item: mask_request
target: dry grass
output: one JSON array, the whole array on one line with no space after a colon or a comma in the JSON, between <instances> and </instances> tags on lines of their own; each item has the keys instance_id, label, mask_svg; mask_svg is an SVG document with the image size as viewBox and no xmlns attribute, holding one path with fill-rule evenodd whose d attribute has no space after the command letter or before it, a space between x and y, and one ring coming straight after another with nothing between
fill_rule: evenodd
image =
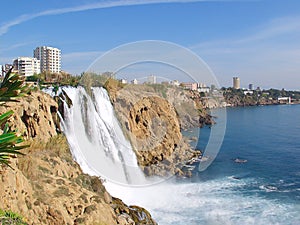
<instances>
[{"instance_id":1,"label":"dry grass","mask_svg":"<svg viewBox=\"0 0 300 225\"><path fill-rule=\"evenodd\" d=\"M26 149L26 152L30 153L37 152L44 150L49 150L52 152L56 153L58 156L65 153L69 152L69 148L68 143L66 138L63 134L59 134L55 136L50 138L47 143L39 140L30 140L25 143L30 145L31 146Z\"/></svg>"},{"instance_id":2,"label":"dry grass","mask_svg":"<svg viewBox=\"0 0 300 225\"><path fill-rule=\"evenodd\" d=\"M45 154L45 156L58 157L59 157L68 161L69 162L73 162L68 143L66 138L63 134L59 134L49 139L48 142L43 142L39 140L30 140L25 143L31 146L23 150L23 154L24 152L26 156L30 154Z\"/></svg>"},{"instance_id":3,"label":"dry grass","mask_svg":"<svg viewBox=\"0 0 300 225\"><path fill-rule=\"evenodd\" d=\"M51 174L51 169L47 166L48 164L43 165L39 165L38 159L41 159L47 162L49 162L53 165L58 164L53 157L58 157L63 160L73 165L75 163L72 158L66 138L62 135L57 135L57 136L50 138L48 142L45 143L37 140L26 141L30 146L22 152L26 155L18 157L18 167L24 174L27 178L33 181L38 180L42 177L44 177Z\"/></svg>"}]
</instances>

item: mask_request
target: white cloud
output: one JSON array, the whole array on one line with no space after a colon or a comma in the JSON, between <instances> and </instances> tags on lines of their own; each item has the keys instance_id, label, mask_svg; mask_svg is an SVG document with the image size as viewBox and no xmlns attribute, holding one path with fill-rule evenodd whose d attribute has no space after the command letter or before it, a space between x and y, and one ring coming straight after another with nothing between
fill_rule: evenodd
<instances>
[{"instance_id":1,"label":"white cloud","mask_svg":"<svg viewBox=\"0 0 300 225\"><path fill-rule=\"evenodd\" d=\"M255 29L259 30L259 31L247 37L237 40L237 43L242 44L255 41L259 41L269 39L283 35L290 34L296 32L300 32L300 17L282 17L284 18L279 18L271 20L270 22L258 28Z\"/></svg>"},{"instance_id":2,"label":"white cloud","mask_svg":"<svg viewBox=\"0 0 300 225\"><path fill-rule=\"evenodd\" d=\"M30 44L35 43L31 41L32 42L25 42L17 43L8 47L2 48L0 50L1 53L12 50L18 48L29 45Z\"/></svg>"},{"instance_id":3,"label":"white cloud","mask_svg":"<svg viewBox=\"0 0 300 225\"><path fill-rule=\"evenodd\" d=\"M216 1L214 0L121 0L111 1L106 0L99 2L95 3L76 6L59 9L53 9L47 10L32 14L25 14L18 17L13 20L7 22L2 24L0 27L0 36L8 32L9 29L13 26L15 26L38 17L56 15L69 13L73 12L77 12L96 9L109 8L122 6L143 5L149 4L168 3L182 3L199 2ZM225 0L218 0L221 1L227 1Z\"/></svg>"},{"instance_id":4,"label":"white cloud","mask_svg":"<svg viewBox=\"0 0 300 225\"><path fill-rule=\"evenodd\" d=\"M276 18L260 26L249 29L247 36L235 37L230 38L226 39L220 39L199 43L189 47L192 49L203 49L210 48L214 49L222 47L221 52L228 51L233 51L232 47L239 46L246 46L251 43L258 42L265 40L270 40L279 37L283 35L288 35L298 33L296 34L300 35L300 17L284 17L280 18Z\"/></svg>"}]
</instances>

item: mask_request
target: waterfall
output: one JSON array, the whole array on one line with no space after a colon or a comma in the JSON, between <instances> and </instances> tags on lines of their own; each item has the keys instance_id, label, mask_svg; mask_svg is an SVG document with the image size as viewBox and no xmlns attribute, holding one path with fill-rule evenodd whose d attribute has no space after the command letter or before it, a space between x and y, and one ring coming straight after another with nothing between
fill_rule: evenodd
<instances>
[{"instance_id":1,"label":"waterfall","mask_svg":"<svg viewBox=\"0 0 300 225\"><path fill-rule=\"evenodd\" d=\"M105 89L101 88L92 88L91 92L91 96L81 87L76 88L68 87L64 87L63 89L72 101L73 105L69 108L66 101L64 105L64 118L61 123L63 131L66 136L70 146L73 157L79 164L84 172L93 175L98 176L107 181L106 183L114 184L135 186L144 185L146 180L142 172L138 166L136 156L131 147L130 143L125 138L119 123L116 117L108 95Z\"/></svg>"}]
</instances>

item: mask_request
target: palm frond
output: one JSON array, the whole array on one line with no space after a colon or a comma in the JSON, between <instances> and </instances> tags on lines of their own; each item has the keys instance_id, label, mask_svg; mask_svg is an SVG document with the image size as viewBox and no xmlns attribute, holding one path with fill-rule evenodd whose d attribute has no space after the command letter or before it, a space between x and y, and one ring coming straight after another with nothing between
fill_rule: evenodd
<instances>
[{"instance_id":1,"label":"palm frond","mask_svg":"<svg viewBox=\"0 0 300 225\"><path fill-rule=\"evenodd\" d=\"M18 75L20 74L13 73L11 72L11 68L6 74L3 80L0 84L0 102L15 101L16 101L15 98L21 97L27 94L31 89L31 87L26 84L25 81L25 77Z\"/></svg>"}]
</instances>

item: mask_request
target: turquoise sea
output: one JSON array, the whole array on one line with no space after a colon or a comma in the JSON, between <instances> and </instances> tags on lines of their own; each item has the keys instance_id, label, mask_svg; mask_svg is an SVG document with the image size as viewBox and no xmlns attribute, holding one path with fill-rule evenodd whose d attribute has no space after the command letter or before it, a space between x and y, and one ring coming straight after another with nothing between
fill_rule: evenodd
<instances>
[{"instance_id":1,"label":"turquoise sea","mask_svg":"<svg viewBox=\"0 0 300 225\"><path fill-rule=\"evenodd\" d=\"M205 172L199 173L196 180L217 179L217 178L231 176L236 179L255 179L255 183L250 183L246 190L246 194L254 193L259 196L283 201L298 204L300 203L300 105L281 105L277 106L252 107L238 108L231 108L227 109L227 127L223 144L219 153L216 159L210 167ZM209 131L208 126L202 131L203 136L198 145L200 149L204 149ZM235 158L246 159L247 163L234 163Z\"/></svg>"},{"instance_id":2,"label":"turquoise sea","mask_svg":"<svg viewBox=\"0 0 300 225\"><path fill-rule=\"evenodd\" d=\"M173 192L173 196L166 199L169 203L163 207L153 207L153 213L159 224L259 224L300 224L300 105L280 105L276 106L269 106L234 108L227 108L227 123L224 141L217 157L208 169L200 173L195 167L193 178L176 180L169 192ZM201 129L198 148L205 149L211 129L208 127ZM244 163L235 163L236 158L248 161Z\"/></svg>"}]
</instances>

